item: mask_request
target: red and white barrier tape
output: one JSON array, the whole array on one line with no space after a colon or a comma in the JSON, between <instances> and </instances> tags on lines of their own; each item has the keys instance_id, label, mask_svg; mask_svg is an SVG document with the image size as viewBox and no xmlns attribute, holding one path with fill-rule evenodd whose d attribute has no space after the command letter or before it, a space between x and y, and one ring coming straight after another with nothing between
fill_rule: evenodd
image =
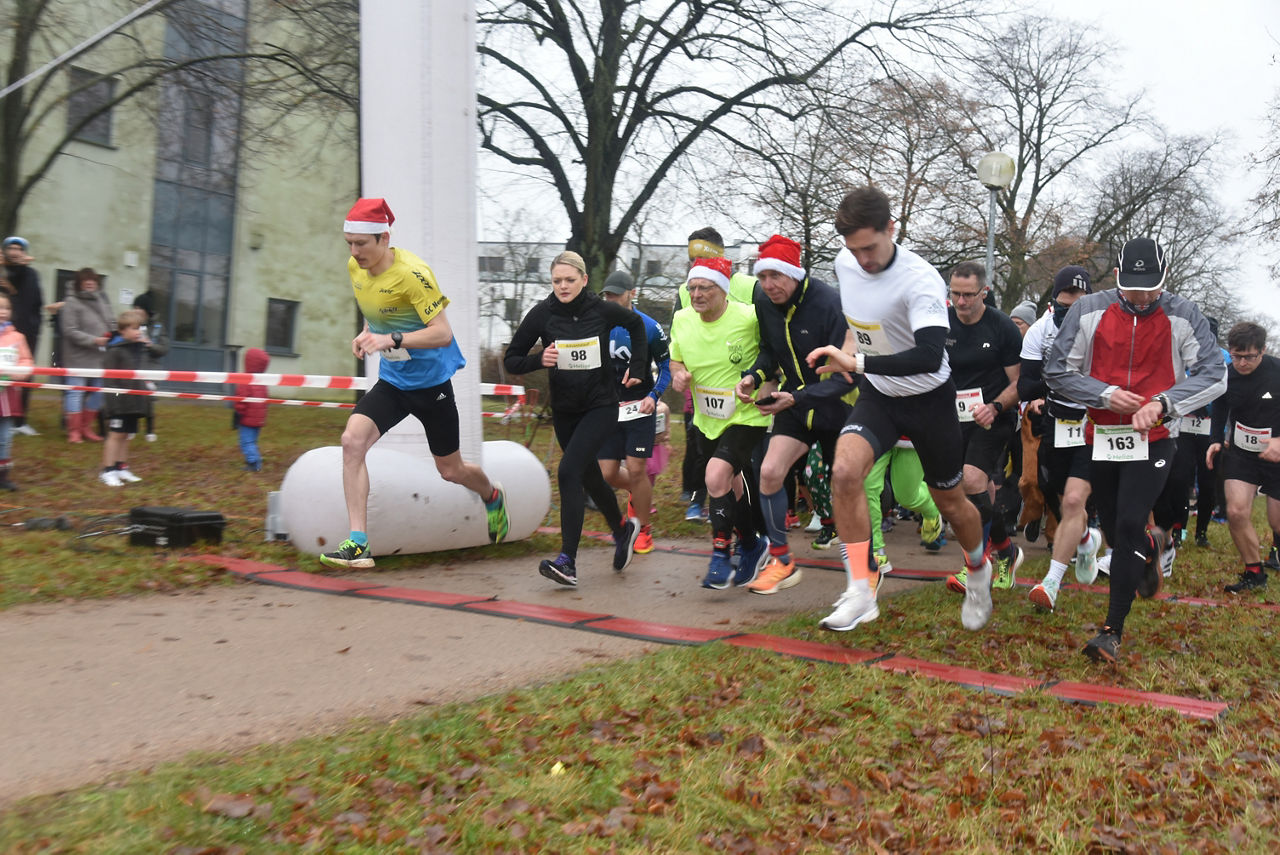
<instances>
[{"instance_id":1,"label":"red and white barrier tape","mask_svg":"<svg viewBox=\"0 0 1280 855\"><path fill-rule=\"evenodd\" d=\"M246 384L295 387L363 390L369 387L371 378L320 375L162 370L145 370L66 368L34 366L10 366L5 368L6 375L13 377L40 375L63 377L105 378L219 384ZM515 396L524 394L524 387L516 385L480 383L481 395Z\"/></svg>"},{"instance_id":2,"label":"red and white barrier tape","mask_svg":"<svg viewBox=\"0 0 1280 855\"><path fill-rule=\"evenodd\" d=\"M174 392L158 390L140 390L107 388L60 384L46 384L16 381L0 381L0 388L11 386L22 388L36 388L66 390L75 390L89 392L103 392L109 394L123 394L192 400L221 401L239 401L308 407L352 409L356 405L352 403L309 401L241 396Z\"/></svg>"}]
</instances>

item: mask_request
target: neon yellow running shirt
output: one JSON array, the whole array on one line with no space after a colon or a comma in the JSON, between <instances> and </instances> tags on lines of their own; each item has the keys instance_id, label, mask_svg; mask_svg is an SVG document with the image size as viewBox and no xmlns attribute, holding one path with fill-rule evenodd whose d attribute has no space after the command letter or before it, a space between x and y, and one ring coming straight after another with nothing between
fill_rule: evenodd
<instances>
[{"instance_id":1,"label":"neon yellow running shirt","mask_svg":"<svg viewBox=\"0 0 1280 855\"><path fill-rule=\"evenodd\" d=\"M760 413L755 404L739 402L733 391L741 376L755 361L759 348L759 328L753 305L729 301L724 314L714 322L706 323L693 308L680 309L672 320L670 359L683 363L692 375L691 389L695 406L694 423L709 439L716 439L729 426L735 424L767 426L771 416Z\"/></svg>"}]
</instances>

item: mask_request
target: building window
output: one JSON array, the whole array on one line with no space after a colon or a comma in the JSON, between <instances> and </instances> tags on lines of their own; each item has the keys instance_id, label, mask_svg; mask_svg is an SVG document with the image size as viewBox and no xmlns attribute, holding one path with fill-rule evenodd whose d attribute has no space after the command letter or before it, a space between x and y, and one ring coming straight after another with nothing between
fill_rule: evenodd
<instances>
[{"instance_id":1,"label":"building window","mask_svg":"<svg viewBox=\"0 0 1280 855\"><path fill-rule=\"evenodd\" d=\"M68 130L77 140L107 146L111 145L111 110L107 108L114 96L115 80L84 69L70 68L70 93L68 101ZM91 116L85 125L76 130L77 126Z\"/></svg>"},{"instance_id":2,"label":"building window","mask_svg":"<svg viewBox=\"0 0 1280 855\"><path fill-rule=\"evenodd\" d=\"M193 90L188 90L183 93L185 100L185 120L183 127L182 152L184 161L197 165L209 165L211 161L212 141L215 126L214 107L214 99L209 93Z\"/></svg>"},{"instance_id":3,"label":"building window","mask_svg":"<svg viewBox=\"0 0 1280 855\"><path fill-rule=\"evenodd\" d=\"M525 274L535 274L540 273L542 264L541 259L535 256L531 256L526 259L525 268Z\"/></svg>"},{"instance_id":4,"label":"building window","mask_svg":"<svg viewBox=\"0 0 1280 855\"><path fill-rule=\"evenodd\" d=\"M297 312L300 303L296 301L269 298L267 302L267 318L265 342L265 348L269 353L294 355L294 346Z\"/></svg>"},{"instance_id":5,"label":"building window","mask_svg":"<svg viewBox=\"0 0 1280 855\"><path fill-rule=\"evenodd\" d=\"M661 275L663 266L661 259L647 259L645 266L646 276L651 277Z\"/></svg>"},{"instance_id":6,"label":"building window","mask_svg":"<svg viewBox=\"0 0 1280 855\"><path fill-rule=\"evenodd\" d=\"M479 272L484 273L500 273L504 271L505 267L504 258L501 256L479 256Z\"/></svg>"}]
</instances>

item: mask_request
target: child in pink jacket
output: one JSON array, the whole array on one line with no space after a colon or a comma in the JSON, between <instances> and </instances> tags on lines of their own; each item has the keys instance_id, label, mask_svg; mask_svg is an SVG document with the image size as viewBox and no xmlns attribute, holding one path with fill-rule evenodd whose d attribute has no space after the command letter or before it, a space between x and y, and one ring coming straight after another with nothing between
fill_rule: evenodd
<instances>
[{"instance_id":1,"label":"child in pink jacket","mask_svg":"<svg viewBox=\"0 0 1280 855\"><path fill-rule=\"evenodd\" d=\"M0 387L0 489L15 491L19 488L11 479L12 465L10 453L15 420L23 414L19 387ZM8 295L0 290L0 379L7 379L7 368L34 365L33 359L25 337L11 324L12 304Z\"/></svg>"}]
</instances>

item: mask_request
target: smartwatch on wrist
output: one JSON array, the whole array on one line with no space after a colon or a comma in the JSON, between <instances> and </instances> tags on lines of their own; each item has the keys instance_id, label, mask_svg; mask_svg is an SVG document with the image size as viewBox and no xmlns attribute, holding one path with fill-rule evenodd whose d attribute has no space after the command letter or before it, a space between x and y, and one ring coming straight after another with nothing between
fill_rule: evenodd
<instances>
[{"instance_id":1,"label":"smartwatch on wrist","mask_svg":"<svg viewBox=\"0 0 1280 855\"><path fill-rule=\"evenodd\" d=\"M391 336L393 343L393 349L401 349L402 347L403 334L399 331L391 332Z\"/></svg>"},{"instance_id":2,"label":"smartwatch on wrist","mask_svg":"<svg viewBox=\"0 0 1280 855\"><path fill-rule=\"evenodd\" d=\"M996 400L991 403L990 406L995 409L997 415L1002 414L1004 410L1004 406L1000 401Z\"/></svg>"}]
</instances>

